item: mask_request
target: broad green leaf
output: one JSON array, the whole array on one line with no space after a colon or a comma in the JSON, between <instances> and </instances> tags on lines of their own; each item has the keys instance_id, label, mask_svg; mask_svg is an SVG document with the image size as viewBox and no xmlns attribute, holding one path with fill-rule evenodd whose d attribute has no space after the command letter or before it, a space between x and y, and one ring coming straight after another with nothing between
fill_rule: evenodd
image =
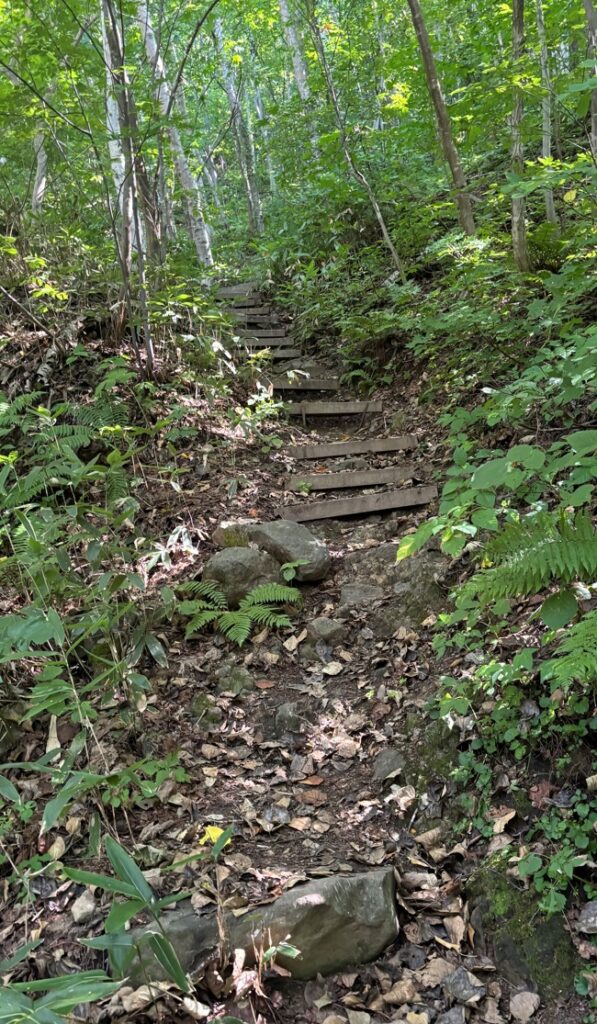
<instances>
[{"instance_id":1,"label":"broad green leaf","mask_svg":"<svg viewBox=\"0 0 597 1024\"><path fill-rule=\"evenodd\" d=\"M540 448L526 444L520 444L512 447L508 452L507 457L509 461L521 463L525 468L537 470L542 468L545 463L545 452Z\"/></svg>"},{"instance_id":2,"label":"broad green leaf","mask_svg":"<svg viewBox=\"0 0 597 1024\"><path fill-rule=\"evenodd\" d=\"M147 634L145 638L145 645L157 664L163 667L167 667L168 663L168 660L166 652L162 644L154 634Z\"/></svg>"},{"instance_id":3,"label":"broad green leaf","mask_svg":"<svg viewBox=\"0 0 597 1024\"><path fill-rule=\"evenodd\" d=\"M508 474L508 458L499 458L486 463L478 468L473 475L471 483L474 488L480 490L491 489L495 489L504 483Z\"/></svg>"},{"instance_id":4,"label":"broad green leaf","mask_svg":"<svg viewBox=\"0 0 597 1024\"><path fill-rule=\"evenodd\" d=\"M158 960L166 972L167 976L178 985L179 989L187 994L191 990L188 979L176 954L171 942L161 933L156 932L149 935L149 944Z\"/></svg>"},{"instance_id":5,"label":"broad green leaf","mask_svg":"<svg viewBox=\"0 0 597 1024\"><path fill-rule=\"evenodd\" d=\"M471 516L472 523L479 529L487 529L493 531L498 530L498 521L497 516L494 510L489 508L481 508L474 511Z\"/></svg>"},{"instance_id":6,"label":"broad green leaf","mask_svg":"<svg viewBox=\"0 0 597 1024\"><path fill-rule=\"evenodd\" d=\"M433 524L429 522L423 524L417 529L415 533L405 536L401 541L399 545L395 561L399 562L415 553L430 539L433 534Z\"/></svg>"},{"instance_id":7,"label":"broad green leaf","mask_svg":"<svg viewBox=\"0 0 597 1024\"><path fill-rule=\"evenodd\" d=\"M105 890L129 897L137 898L138 894L133 885L116 878L84 870L67 867L65 867L62 872L69 878L76 882L87 885L95 885Z\"/></svg>"},{"instance_id":8,"label":"broad green leaf","mask_svg":"<svg viewBox=\"0 0 597 1024\"><path fill-rule=\"evenodd\" d=\"M134 899L123 902L115 901L112 905L111 909L105 922L105 932L110 933L119 932L127 924L129 920L143 909L146 905L144 901Z\"/></svg>"},{"instance_id":9,"label":"broad green leaf","mask_svg":"<svg viewBox=\"0 0 597 1024\"><path fill-rule=\"evenodd\" d=\"M551 629L558 629L562 627L572 620L578 614L578 605L577 600L573 593L568 590L564 590L548 597L541 607L540 616L543 622Z\"/></svg>"},{"instance_id":10,"label":"broad green leaf","mask_svg":"<svg viewBox=\"0 0 597 1024\"><path fill-rule=\"evenodd\" d=\"M597 430L591 430L579 431L566 435L566 439L575 452L582 454L592 452L597 450Z\"/></svg>"},{"instance_id":11,"label":"broad green leaf","mask_svg":"<svg viewBox=\"0 0 597 1024\"><path fill-rule=\"evenodd\" d=\"M522 878L529 877L537 873L542 868L542 859L536 854L532 853L529 854L518 863L518 871Z\"/></svg>"},{"instance_id":12,"label":"broad green leaf","mask_svg":"<svg viewBox=\"0 0 597 1024\"><path fill-rule=\"evenodd\" d=\"M148 905L154 904L154 893L144 877L142 872L133 859L112 837L108 836L105 840L106 853L117 876L124 881L135 890L133 894L137 896Z\"/></svg>"},{"instance_id":13,"label":"broad green leaf","mask_svg":"<svg viewBox=\"0 0 597 1024\"><path fill-rule=\"evenodd\" d=\"M18 791L12 782L4 776L0 776L0 797L10 802L19 803L21 799Z\"/></svg>"}]
</instances>

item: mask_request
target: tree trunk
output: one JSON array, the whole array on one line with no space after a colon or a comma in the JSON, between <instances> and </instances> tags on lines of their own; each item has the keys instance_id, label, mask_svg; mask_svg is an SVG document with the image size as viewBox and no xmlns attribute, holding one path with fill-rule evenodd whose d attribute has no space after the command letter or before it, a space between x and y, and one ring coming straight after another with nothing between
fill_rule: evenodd
<instances>
[{"instance_id":1,"label":"tree trunk","mask_svg":"<svg viewBox=\"0 0 597 1024\"><path fill-rule=\"evenodd\" d=\"M330 67L327 58L320 29L314 11L313 0L308 0L308 8L309 24L318 58L323 71L328 99L333 110L340 138L343 153L347 164L353 177L366 193L379 225L383 239L389 251L394 265L400 276L402 283L407 281L404 267L392 240L379 203L367 178L357 165L350 149L343 118Z\"/></svg>"},{"instance_id":2,"label":"tree trunk","mask_svg":"<svg viewBox=\"0 0 597 1024\"><path fill-rule=\"evenodd\" d=\"M476 231L471 199L467 191L467 185L456 146L454 142L451 124L438 76L433 53L419 0L408 0L414 27L423 61L428 87L435 111L439 135L443 153L450 169L456 193L456 203L459 221L463 231L469 235L474 235Z\"/></svg>"},{"instance_id":3,"label":"tree trunk","mask_svg":"<svg viewBox=\"0 0 597 1024\"><path fill-rule=\"evenodd\" d=\"M542 0L536 0L537 29L540 46L540 53L541 75L543 91L542 106L542 156L544 160L550 160L552 149L551 81L548 48L546 35ZM558 227L559 223L555 208L553 192L552 188L546 188L544 192L546 215L547 221Z\"/></svg>"},{"instance_id":4,"label":"tree trunk","mask_svg":"<svg viewBox=\"0 0 597 1024\"><path fill-rule=\"evenodd\" d=\"M512 239L514 260L518 269L523 272L530 271L530 263L525 218L526 206L524 197L512 197ZM512 168L516 176L521 176L524 168L524 157L522 137L523 105L523 95L519 85L515 83L513 111L511 119L512 157ZM524 0L513 0L512 43L513 73L517 76L520 70L519 65L523 52L524 40Z\"/></svg>"},{"instance_id":5,"label":"tree trunk","mask_svg":"<svg viewBox=\"0 0 597 1024\"><path fill-rule=\"evenodd\" d=\"M246 121L243 115L240 99L236 86L234 73L225 53L223 29L221 19L217 18L214 27L214 38L221 66L224 87L228 100L238 162L245 187L247 199L249 226L252 233L259 235L263 233L264 228L260 195L257 180L252 142Z\"/></svg>"},{"instance_id":6,"label":"tree trunk","mask_svg":"<svg viewBox=\"0 0 597 1024\"><path fill-rule=\"evenodd\" d=\"M199 260L204 266L213 266L213 261L209 230L203 214L201 195L195 178L190 168L178 130L174 125L167 124L166 128L170 144L176 174L183 191L189 232ZM165 65L159 53L157 41L150 22L148 9L145 0L139 0L137 7L137 19L141 32L146 52L157 82L155 89L157 100L163 115L167 118L170 105L171 90L167 78Z\"/></svg>"},{"instance_id":7,"label":"tree trunk","mask_svg":"<svg viewBox=\"0 0 597 1024\"><path fill-rule=\"evenodd\" d=\"M583 0L583 5L585 10L587 21L588 38L589 58L594 62L594 66L592 70L592 75L597 77L597 11L592 0ZM597 160L597 88L592 90L591 99L591 114L590 143L591 153L594 159Z\"/></svg>"},{"instance_id":8,"label":"tree trunk","mask_svg":"<svg viewBox=\"0 0 597 1024\"><path fill-rule=\"evenodd\" d=\"M268 175L271 195L273 196L277 194L277 183L275 170L271 154L270 146L271 144L269 131L267 125L267 119L260 89L256 85L254 96L254 103L257 116L261 124L261 130L263 137L266 167Z\"/></svg>"},{"instance_id":9,"label":"tree trunk","mask_svg":"<svg viewBox=\"0 0 597 1024\"><path fill-rule=\"evenodd\" d=\"M300 98L305 106L310 97L310 91L308 82L307 69L297 28L288 5L288 0L279 0L280 12L284 35L287 46L290 51L296 88Z\"/></svg>"},{"instance_id":10,"label":"tree trunk","mask_svg":"<svg viewBox=\"0 0 597 1024\"><path fill-rule=\"evenodd\" d=\"M34 182L32 192L31 207L32 213L36 215L42 212L47 182L47 152L45 144L45 130L40 126L37 131L34 139L33 146L36 159L36 169Z\"/></svg>"}]
</instances>

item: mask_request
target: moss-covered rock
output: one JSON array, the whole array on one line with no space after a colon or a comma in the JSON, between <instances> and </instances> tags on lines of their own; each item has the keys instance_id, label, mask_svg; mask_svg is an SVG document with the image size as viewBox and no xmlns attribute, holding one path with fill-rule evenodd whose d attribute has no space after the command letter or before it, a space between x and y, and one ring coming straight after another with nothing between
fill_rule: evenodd
<instances>
[{"instance_id":1,"label":"moss-covered rock","mask_svg":"<svg viewBox=\"0 0 597 1024\"><path fill-rule=\"evenodd\" d=\"M546 1001L571 994L574 988L574 979L579 967L579 961L562 915L555 915L549 918L539 912L536 893L529 891L522 891L507 877L503 860L486 864L469 881L467 889L471 911L471 923L475 931L475 951L493 958L498 970L511 985L537 991Z\"/></svg>"}]
</instances>

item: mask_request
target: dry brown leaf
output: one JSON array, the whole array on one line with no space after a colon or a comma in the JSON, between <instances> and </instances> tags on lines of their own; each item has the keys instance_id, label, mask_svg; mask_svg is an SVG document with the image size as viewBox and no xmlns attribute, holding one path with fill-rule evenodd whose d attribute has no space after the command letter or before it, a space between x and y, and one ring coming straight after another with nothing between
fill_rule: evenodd
<instances>
[{"instance_id":1,"label":"dry brown leaf","mask_svg":"<svg viewBox=\"0 0 597 1024\"><path fill-rule=\"evenodd\" d=\"M296 817L291 819L289 823L289 827L302 832L309 828L312 823L312 819L308 817Z\"/></svg>"},{"instance_id":2,"label":"dry brown leaf","mask_svg":"<svg viewBox=\"0 0 597 1024\"><path fill-rule=\"evenodd\" d=\"M449 975L453 973L455 969L454 965L448 961L441 958L436 958L428 962L426 966L415 974L417 980L422 987L426 989L436 987Z\"/></svg>"},{"instance_id":3,"label":"dry brown leaf","mask_svg":"<svg viewBox=\"0 0 597 1024\"><path fill-rule=\"evenodd\" d=\"M322 777L317 775L313 775L301 780L301 785L311 786L315 787L321 785L324 781Z\"/></svg>"},{"instance_id":4,"label":"dry brown leaf","mask_svg":"<svg viewBox=\"0 0 597 1024\"><path fill-rule=\"evenodd\" d=\"M409 785L400 787L393 785L389 794L384 799L384 803L393 803L397 805L399 810L403 813L407 811L416 800L416 793L415 788Z\"/></svg>"},{"instance_id":5,"label":"dry brown leaf","mask_svg":"<svg viewBox=\"0 0 597 1024\"><path fill-rule=\"evenodd\" d=\"M501 814L498 818L494 819L493 831L494 835L501 835L504 831L508 823L515 817L517 813L515 809L510 809L505 813Z\"/></svg>"},{"instance_id":6,"label":"dry brown leaf","mask_svg":"<svg viewBox=\"0 0 597 1024\"><path fill-rule=\"evenodd\" d=\"M322 670L323 674L330 676L337 676L344 670L344 666L340 662L332 661L325 665Z\"/></svg>"}]
</instances>

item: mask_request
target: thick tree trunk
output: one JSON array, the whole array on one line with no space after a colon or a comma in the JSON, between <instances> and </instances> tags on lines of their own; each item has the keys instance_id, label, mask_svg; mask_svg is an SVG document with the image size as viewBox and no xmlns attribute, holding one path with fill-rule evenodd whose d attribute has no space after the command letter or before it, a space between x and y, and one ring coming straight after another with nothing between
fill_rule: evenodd
<instances>
[{"instance_id":1,"label":"thick tree trunk","mask_svg":"<svg viewBox=\"0 0 597 1024\"><path fill-rule=\"evenodd\" d=\"M594 5L592 0L583 0L583 5L586 12L588 36L589 58L594 62L594 66L592 70L592 75L597 77L597 10ZM593 158L597 161L597 89L593 89L591 96L591 112L590 145Z\"/></svg>"},{"instance_id":2,"label":"thick tree trunk","mask_svg":"<svg viewBox=\"0 0 597 1024\"><path fill-rule=\"evenodd\" d=\"M411 15L423 61L428 87L435 111L439 135L443 153L450 170L456 193L456 203L460 225L466 234L474 235L476 231L471 199L467 191L467 185L456 146L454 142L451 124L437 73L435 61L419 0L408 0Z\"/></svg>"},{"instance_id":3,"label":"thick tree trunk","mask_svg":"<svg viewBox=\"0 0 597 1024\"><path fill-rule=\"evenodd\" d=\"M551 80L549 62L549 56L543 11L542 0L536 0L537 29L540 46L540 53L541 75L543 92L542 105L542 158L548 161L551 157L552 145ZM558 219L555 208L553 192L552 188L546 188L544 192L546 215L547 220L554 225L559 225Z\"/></svg>"},{"instance_id":4,"label":"thick tree trunk","mask_svg":"<svg viewBox=\"0 0 597 1024\"><path fill-rule=\"evenodd\" d=\"M265 156L265 160L269 181L271 195L277 195L277 183L275 170L270 149L271 143L267 122L265 110L260 89L256 85L254 96L254 103L257 116L261 124L261 131L263 138Z\"/></svg>"},{"instance_id":5,"label":"thick tree trunk","mask_svg":"<svg viewBox=\"0 0 597 1024\"><path fill-rule=\"evenodd\" d=\"M224 87L228 100L238 162L245 188L247 198L249 226L253 234L262 235L264 228L260 195L258 186L252 142L247 124L243 114L233 70L225 52L223 28L221 20L217 18L214 27L214 38L220 62Z\"/></svg>"},{"instance_id":6,"label":"thick tree trunk","mask_svg":"<svg viewBox=\"0 0 597 1024\"><path fill-rule=\"evenodd\" d=\"M307 68L297 28L289 8L288 0L279 0L280 13L286 44L290 51L296 88L302 103L306 104L310 97L310 91L308 81Z\"/></svg>"},{"instance_id":7,"label":"thick tree trunk","mask_svg":"<svg viewBox=\"0 0 597 1024\"><path fill-rule=\"evenodd\" d=\"M178 130L173 124L166 127L176 174L183 191L189 232L195 247L198 259L204 266L213 266L213 261L209 230L203 214L201 195L195 178L190 168ZM159 53L157 41L151 25L146 0L140 0L137 5L137 17L147 55L154 72L156 80L156 97L163 115L167 118L169 115L171 92L164 63Z\"/></svg>"},{"instance_id":8,"label":"thick tree trunk","mask_svg":"<svg viewBox=\"0 0 597 1024\"><path fill-rule=\"evenodd\" d=\"M512 240L514 260L518 269L523 272L530 271L530 261L525 220L526 206L524 197L513 196L512 201ZM524 155L522 138L523 100L522 89L515 83L514 90L514 102L511 120L512 155L512 169L517 176L522 175L524 167ZM512 45L513 71L516 76L519 70L518 65L523 52L524 40L524 0L513 0L513 24Z\"/></svg>"},{"instance_id":9,"label":"thick tree trunk","mask_svg":"<svg viewBox=\"0 0 597 1024\"><path fill-rule=\"evenodd\" d=\"M404 284L407 280L403 264L394 245L377 198L367 178L357 165L351 151L339 102L319 26L314 10L313 0L308 0L308 12L310 29L317 54L324 76L328 98L334 114L339 134L344 157L353 177L366 193L380 228L384 242L389 251L394 265Z\"/></svg>"}]
</instances>

